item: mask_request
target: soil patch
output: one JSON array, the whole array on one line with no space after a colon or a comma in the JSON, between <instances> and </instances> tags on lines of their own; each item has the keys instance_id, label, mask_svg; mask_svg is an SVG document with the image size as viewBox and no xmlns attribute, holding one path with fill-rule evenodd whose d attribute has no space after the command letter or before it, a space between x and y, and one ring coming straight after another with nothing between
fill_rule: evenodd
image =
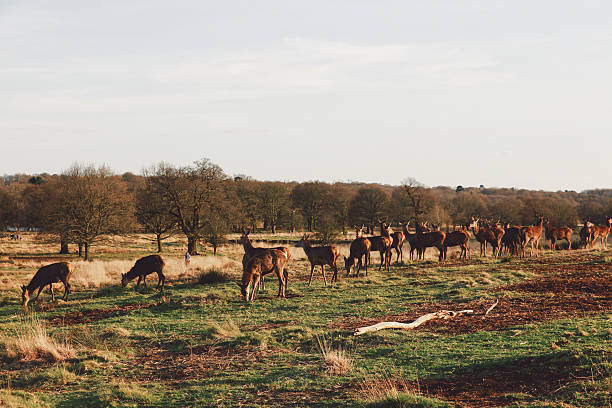
<instances>
[{"instance_id":1,"label":"soil patch","mask_svg":"<svg viewBox=\"0 0 612 408\"><path fill-rule=\"evenodd\" d=\"M477 315L467 315L445 320L431 320L416 329L452 334L472 333L482 331L502 330L506 328L533 322L578 317L593 313L612 310L612 280L608 265L582 265L582 269L530 279L520 283L497 288L495 292L512 291L523 295L515 297L504 295L499 297L499 304L487 316ZM493 302L489 299L487 302L479 301L464 303L431 303L419 306L410 312L363 320L344 320L334 323L331 327L349 330L383 321L396 321L408 323L424 314L441 310L455 310L472 309L476 312L482 312Z\"/></svg>"},{"instance_id":2,"label":"soil patch","mask_svg":"<svg viewBox=\"0 0 612 408\"><path fill-rule=\"evenodd\" d=\"M155 304L148 304L137 303L131 304L117 305L111 308L103 309L96 309L78 310L72 311L60 316L56 316L50 319L49 318L49 323L55 325L69 326L83 323L87 323L123 315L135 310L150 308L156 306Z\"/></svg>"}]
</instances>

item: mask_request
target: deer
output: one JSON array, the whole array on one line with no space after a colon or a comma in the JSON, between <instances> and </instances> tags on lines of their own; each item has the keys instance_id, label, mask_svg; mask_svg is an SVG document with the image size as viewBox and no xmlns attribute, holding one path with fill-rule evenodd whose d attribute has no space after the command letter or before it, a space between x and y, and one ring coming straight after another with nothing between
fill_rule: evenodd
<instances>
[{"instance_id":1,"label":"deer","mask_svg":"<svg viewBox=\"0 0 612 408\"><path fill-rule=\"evenodd\" d=\"M338 271L337 266L337 260L340 254L339 250L336 246L330 245L327 246L313 247L310 242L308 234L305 234L302 239L295 244L295 247L302 247L307 256L311 266L311 270L308 284L310 287L315 266L320 264L322 272L325 286L327 286L325 271L325 265L329 265L333 269L334 273L330 283L337 282L337 275Z\"/></svg>"},{"instance_id":2,"label":"deer","mask_svg":"<svg viewBox=\"0 0 612 408\"><path fill-rule=\"evenodd\" d=\"M469 245L470 235L467 230L456 230L458 231L453 231L446 234L443 245L444 250L443 259L446 260L447 256L447 251L448 247L459 246L461 250L460 259L466 259L469 257L470 249Z\"/></svg>"},{"instance_id":3,"label":"deer","mask_svg":"<svg viewBox=\"0 0 612 408\"><path fill-rule=\"evenodd\" d=\"M583 221L583 226L579 234L580 236L581 242L583 242L585 246L585 248L588 248L592 246L594 239L594 224L592 223L587 219Z\"/></svg>"},{"instance_id":4,"label":"deer","mask_svg":"<svg viewBox=\"0 0 612 408\"><path fill-rule=\"evenodd\" d=\"M599 239L601 242L603 248L606 249L607 247L607 241L610 230L612 226L612 217L606 217L606 224L602 226L593 226L593 242Z\"/></svg>"},{"instance_id":5,"label":"deer","mask_svg":"<svg viewBox=\"0 0 612 408\"><path fill-rule=\"evenodd\" d=\"M391 246L393 240L388 229L387 224L379 220L380 229L381 235L379 236L368 237L371 243L371 251L378 251L380 255L381 261L380 260L379 270L381 270L384 263L385 270L389 271L390 269Z\"/></svg>"},{"instance_id":6,"label":"deer","mask_svg":"<svg viewBox=\"0 0 612 408\"><path fill-rule=\"evenodd\" d=\"M410 222L409 220L407 223L402 225L402 227L403 233L407 242L409 243L410 247L410 255L409 257L411 261L414 259L414 251L417 250L417 257L420 257L420 253L417 247L417 240L418 242L416 231L414 234L407 230Z\"/></svg>"},{"instance_id":7,"label":"deer","mask_svg":"<svg viewBox=\"0 0 612 408\"><path fill-rule=\"evenodd\" d=\"M521 228L524 233L525 237L525 245L531 243L530 252L530 256L532 256L534 247L539 250L539 244L542 236L543 230L543 217L539 215L538 219L539 221L537 225L529 226L525 226Z\"/></svg>"},{"instance_id":8,"label":"deer","mask_svg":"<svg viewBox=\"0 0 612 408\"><path fill-rule=\"evenodd\" d=\"M25 310L26 309L32 295L37 288L38 292L36 296L32 301L33 302L37 300L42 290L45 286L49 285L50 292L52 301L55 301L52 283L62 282L64 286L63 300L67 302L70 291L70 286L69 282L73 269L71 264L67 262L58 262L41 267L37 271L27 286L23 285L21 286L22 292L22 304Z\"/></svg>"},{"instance_id":9,"label":"deer","mask_svg":"<svg viewBox=\"0 0 612 408\"><path fill-rule=\"evenodd\" d=\"M345 268L347 272L348 277L352 268L355 264L355 260L357 260L356 271L356 276L359 277L359 273L362 266L365 266L365 273L367 277L367 268L368 266L371 248L371 243L369 238L362 237L358 236L356 239L351 242L350 249L350 253L348 258L344 257L345 264ZM365 262L362 262L362 259L365 255Z\"/></svg>"},{"instance_id":10,"label":"deer","mask_svg":"<svg viewBox=\"0 0 612 408\"><path fill-rule=\"evenodd\" d=\"M259 253L264 252L271 248L254 247L249 237L250 229L243 228L242 234L238 242L238 243L243 245L243 248L245 252L242 259L243 271L247 264L249 260L254 256ZM292 258L288 247L275 247L272 249L277 249L282 251L286 254L288 259ZM262 276L260 281L261 289L265 289L264 277Z\"/></svg>"},{"instance_id":11,"label":"deer","mask_svg":"<svg viewBox=\"0 0 612 408\"><path fill-rule=\"evenodd\" d=\"M571 238L573 231L570 227L562 227L558 228L552 226L549 220L546 220L545 227L545 238L551 241L551 250L556 250L556 242L565 239L568 243L568 250L571 250L572 243Z\"/></svg>"},{"instance_id":12,"label":"deer","mask_svg":"<svg viewBox=\"0 0 612 408\"><path fill-rule=\"evenodd\" d=\"M389 232L392 239L391 249L395 249L397 256L396 262L402 261L403 263L403 251L402 249L405 238L404 232L400 231L394 231L389 225L388 227Z\"/></svg>"},{"instance_id":13,"label":"deer","mask_svg":"<svg viewBox=\"0 0 612 408\"><path fill-rule=\"evenodd\" d=\"M282 298L286 298L286 294L288 279L288 272L286 268L289 258L287 254L282 250L270 248L260 252L256 253L253 257L248 260L247 265L243 269L242 283L238 284L241 289L241 293L245 301L249 302L254 299L259 286L258 284L261 278L265 275L274 272L279 280L279 290L278 297Z\"/></svg>"},{"instance_id":14,"label":"deer","mask_svg":"<svg viewBox=\"0 0 612 408\"><path fill-rule=\"evenodd\" d=\"M417 235L415 245L416 243L417 251L421 250L421 259L424 259L425 249L429 247L434 247L438 248L439 252L439 261L443 261L444 251L444 242L447 234L441 231L437 231L425 232L424 228L421 224L417 223L416 228Z\"/></svg>"},{"instance_id":15,"label":"deer","mask_svg":"<svg viewBox=\"0 0 612 408\"><path fill-rule=\"evenodd\" d=\"M510 226L510 222L504 225L505 233L502 238L501 242L503 251L504 247L508 252L509 255L513 255L518 254L521 258L524 257L525 253L524 249L525 245L525 239L524 232L521 230L522 226Z\"/></svg>"},{"instance_id":16,"label":"deer","mask_svg":"<svg viewBox=\"0 0 612 408\"><path fill-rule=\"evenodd\" d=\"M471 228L475 238L480 244L480 257L486 257L486 250L487 242L486 237L487 233L487 229L485 226L484 228L479 226L479 219L472 217L472 221L469 227Z\"/></svg>"},{"instance_id":17,"label":"deer","mask_svg":"<svg viewBox=\"0 0 612 408\"><path fill-rule=\"evenodd\" d=\"M126 273L121 275L121 284L124 289L130 281L137 277L139 277L135 288L139 288L141 280L146 288L146 276L152 273L156 272L158 276L158 281L157 288L163 290L165 282L165 277L163 273L163 269L165 265L165 259L161 256L156 254L143 257L137 260L132 268Z\"/></svg>"},{"instance_id":18,"label":"deer","mask_svg":"<svg viewBox=\"0 0 612 408\"><path fill-rule=\"evenodd\" d=\"M492 246L492 253L493 257L501 256L502 248L502 240L505 233L505 229L497 224L495 224L487 229L486 239L488 243Z\"/></svg>"}]
</instances>

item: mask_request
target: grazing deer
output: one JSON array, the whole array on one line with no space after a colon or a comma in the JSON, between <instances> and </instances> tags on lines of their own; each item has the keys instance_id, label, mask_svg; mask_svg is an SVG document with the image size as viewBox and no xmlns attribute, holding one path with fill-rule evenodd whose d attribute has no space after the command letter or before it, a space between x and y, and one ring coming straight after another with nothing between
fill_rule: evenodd
<instances>
[{"instance_id":1,"label":"grazing deer","mask_svg":"<svg viewBox=\"0 0 612 408\"><path fill-rule=\"evenodd\" d=\"M249 302L254 299L258 288L260 279L265 275L274 272L279 280L279 290L278 297L286 298L288 272L286 268L289 258L284 251L276 249L269 249L256 253L247 263L246 267L243 270L242 282L241 286L241 293L245 301Z\"/></svg>"},{"instance_id":2,"label":"grazing deer","mask_svg":"<svg viewBox=\"0 0 612 408\"><path fill-rule=\"evenodd\" d=\"M469 227L471 228L475 238L480 244L480 257L486 257L486 250L487 242L486 238L487 232L487 227L479 227L479 219L472 217L472 221Z\"/></svg>"},{"instance_id":3,"label":"grazing deer","mask_svg":"<svg viewBox=\"0 0 612 408\"><path fill-rule=\"evenodd\" d=\"M434 247L438 248L439 252L439 261L443 261L444 251L444 242L446 237L445 233L441 231L437 231L425 232L424 228L421 224L417 223L416 226L417 237L416 241L417 251L421 251L421 259L424 259L425 250L429 247Z\"/></svg>"},{"instance_id":4,"label":"grazing deer","mask_svg":"<svg viewBox=\"0 0 612 408\"><path fill-rule=\"evenodd\" d=\"M352 241L350 247L350 253L348 258L344 256L345 264L345 268L347 272L347 276L349 276L351 269L354 265L357 259L356 276L359 277L359 273L362 266L365 266L365 273L367 277L367 266L368 266L371 248L371 241L367 238L359 237ZM365 256L365 262L362 262L362 258Z\"/></svg>"},{"instance_id":5,"label":"grazing deer","mask_svg":"<svg viewBox=\"0 0 612 408\"><path fill-rule=\"evenodd\" d=\"M239 244L242 244L245 252L243 256L242 261L243 271L251 258L257 254L262 253L271 248L254 247L249 237L251 230L243 228L243 232L240 239L238 241ZM277 249L283 251L287 255L287 259L292 258L288 247L275 247L271 249ZM264 277L262 276L260 281L261 289L265 289Z\"/></svg>"},{"instance_id":6,"label":"grazing deer","mask_svg":"<svg viewBox=\"0 0 612 408\"><path fill-rule=\"evenodd\" d=\"M612 217L606 217L606 225L602 226L593 226L593 242L596 240L600 240L603 248L607 248L607 241L610 230L612 226Z\"/></svg>"},{"instance_id":7,"label":"grazing deer","mask_svg":"<svg viewBox=\"0 0 612 408\"><path fill-rule=\"evenodd\" d=\"M137 289L142 281L146 288L146 276L152 273L156 272L158 276L158 281L157 288L163 290L165 282L165 277L163 273L163 269L165 265L165 262L163 257L159 255L148 255L137 260L132 268L127 273L120 275L122 276L121 283L122 287L126 287L129 282L138 276L136 287Z\"/></svg>"},{"instance_id":8,"label":"grazing deer","mask_svg":"<svg viewBox=\"0 0 612 408\"><path fill-rule=\"evenodd\" d=\"M64 291L63 300L67 301L70 290L69 280L72 272L72 267L70 263L66 262L58 262L41 267L35 274L27 286L22 285L22 301L23 307L27 309L27 305L29 302L34 291L38 288L38 292L36 296L32 301L36 301L39 297L40 293L45 286L49 285L52 301L56 301L55 300L52 284L61 281L64 286Z\"/></svg>"},{"instance_id":9,"label":"grazing deer","mask_svg":"<svg viewBox=\"0 0 612 408\"><path fill-rule=\"evenodd\" d=\"M337 275L338 271L337 266L337 260L340 254L339 249L335 246L332 245L316 247L312 246L309 240L309 235L304 235L302 239L295 244L295 247L302 247L307 256L311 266L311 270L308 285L310 286L315 266L320 265L321 267L325 286L327 285L325 273L325 265L329 265L333 269L334 273L332 277L331 283L337 282Z\"/></svg>"},{"instance_id":10,"label":"grazing deer","mask_svg":"<svg viewBox=\"0 0 612 408\"><path fill-rule=\"evenodd\" d=\"M464 230L458 230L451 232L447 233L443 243L444 252L443 259L446 260L447 256L447 251L448 247L459 246L461 250L460 259L466 260L469 255L470 249L469 245L470 235L468 231Z\"/></svg>"},{"instance_id":11,"label":"grazing deer","mask_svg":"<svg viewBox=\"0 0 612 408\"><path fill-rule=\"evenodd\" d=\"M545 238L551 241L551 250L556 250L556 242L565 239L568 243L568 250L571 250L572 243L571 238L573 232L571 228L567 227L559 227L561 228L552 227L550 222L548 219L545 224Z\"/></svg>"},{"instance_id":12,"label":"grazing deer","mask_svg":"<svg viewBox=\"0 0 612 408\"><path fill-rule=\"evenodd\" d=\"M534 247L539 250L539 244L542 237L543 229L543 216L538 216L539 222L537 225L529 226L525 226L521 228L524 233L525 237L525 245L531 243L530 252L530 256L532 256Z\"/></svg>"},{"instance_id":13,"label":"grazing deer","mask_svg":"<svg viewBox=\"0 0 612 408\"><path fill-rule=\"evenodd\" d=\"M583 221L583 226L579 234L581 242L584 243L586 249L592 246L594 239L594 226L588 219Z\"/></svg>"}]
</instances>

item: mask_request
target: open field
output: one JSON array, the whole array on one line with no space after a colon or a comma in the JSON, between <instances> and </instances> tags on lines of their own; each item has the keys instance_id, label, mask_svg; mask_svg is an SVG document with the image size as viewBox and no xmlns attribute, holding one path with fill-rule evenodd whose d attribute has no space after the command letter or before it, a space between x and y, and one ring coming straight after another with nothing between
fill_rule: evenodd
<instances>
[{"instance_id":1,"label":"open field","mask_svg":"<svg viewBox=\"0 0 612 408\"><path fill-rule=\"evenodd\" d=\"M50 237L25 234L23 241L0 240L0 406L18 407L195 406L445 407L612 407L612 251L608 250L539 251L539 257L490 259L480 258L478 244L472 241L472 260L459 262L449 249L449 262L438 264L436 250L429 249L426 261L409 263L407 245L403 246L405 264L392 264L390 272L377 272L378 254L373 254L367 277L347 278L342 268L338 284L325 288L318 266L311 287L307 287L309 264L301 248L292 248L288 299L276 299L277 281L272 277L266 278L266 289L250 304L245 303L235 282L241 277L242 247L234 244L221 247L217 255L194 256L188 270L181 261L187 244L178 238L166 243L167 286L163 295L154 289L157 278L150 275L148 288L120 287L121 277L139 257L152 252L154 245L147 236L111 237L92 248L93 262L82 262L74 255L56 256L58 245ZM20 289L41 265L64 259L76 263L71 298L52 303L46 291L25 315L20 304ZM385 330L354 337L354 329L381 321L409 322L421 315L443 309L484 311L498 298L499 304L486 316L478 315L431 321L412 331ZM213 269L222 273L217 283L198 284L201 274ZM280 239L298 239L298 235L283 234ZM348 255L348 245L340 245L341 253ZM63 292L62 284L55 285L57 295Z\"/></svg>"}]
</instances>

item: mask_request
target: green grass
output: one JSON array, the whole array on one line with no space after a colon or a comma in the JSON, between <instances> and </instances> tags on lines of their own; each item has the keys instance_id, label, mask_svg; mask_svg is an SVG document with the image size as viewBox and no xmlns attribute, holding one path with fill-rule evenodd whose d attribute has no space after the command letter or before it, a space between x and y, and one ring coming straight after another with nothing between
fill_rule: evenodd
<instances>
[{"instance_id":1,"label":"green grass","mask_svg":"<svg viewBox=\"0 0 612 408\"><path fill-rule=\"evenodd\" d=\"M290 264L289 299L277 299L277 279L268 277L265 288L251 304L242 301L237 284L240 270L215 273L205 285L194 282L168 282L163 294L150 287L135 291L132 286L122 289L119 284L90 289L76 288L68 302L51 303L46 291L32 307L52 339L72 345L77 355L60 362L26 361L0 353L0 406L98 407L269 406L441 407L462 406L461 400L446 399L424 385L467 378L497 378L500 372L517 379L534 372L544 379L551 377L571 380L524 389L518 385L502 391L497 400L508 406L556 406L607 407L610 403L612 364L612 314L607 310L578 317L515 324L500 330L450 334L425 327L410 331L386 330L355 337L348 322L402 314L413 318L430 303L456 304L480 301L488 306L499 296L521 297L530 294L495 290L501 286L537 277L533 261L513 258L498 260L474 258L471 263L445 266L434 261L394 264L389 272L378 272L376 254L367 277L347 278L341 270L338 283L325 288L319 272L311 287L307 287L308 261L294 258ZM6 337L21 330L23 323L18 290L0 283L0 347L5 347ZM576 253L543 254L538 260L551 265L609 263L610 252ZM342 350L352 364L350 370L332 374L317 339L325 339L331 349ZM97 259L131 259L146 253L146 242L132 245L129 251L113 253L111 248ZM378 394L364 391L362 385L384 377L407 385L390 392L383 387ZM25 281L36 269L0 263L0 273ZM240 251L228 254L240 263ZM178 247L175 256L182 256Z\"/></svg>"}]
</instances>

